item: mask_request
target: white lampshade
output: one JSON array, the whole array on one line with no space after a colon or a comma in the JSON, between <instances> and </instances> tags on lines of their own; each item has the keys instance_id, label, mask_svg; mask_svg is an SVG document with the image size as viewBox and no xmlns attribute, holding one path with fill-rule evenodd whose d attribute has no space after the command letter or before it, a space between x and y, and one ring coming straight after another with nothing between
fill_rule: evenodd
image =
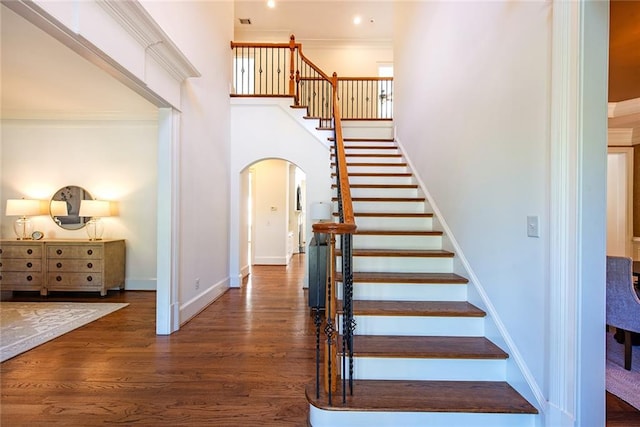
<instances>
[{"instance_id":1,"label":"white lampshade","mask_svg":"<svg viewBox=\"0 0 640 427\"><path fill-rule=\"evenodd\" d=\"M84 217L96 217L98 218L111 216L110 203L109 201L99 200L82 200L80 204L79 216Z\"/></svg>"},{"instance_id":2,"label":"white lampshade","mask_svg":"<svg viewBox=\"0 0 640 427\"><path fill-rule=\"evenodd\" d=\"M68 206L66 201L61 201L53 200L50 204L50 212L51 216L57 217L60 216L68 216Z\"/></svg>"},{"instance_id":3,"label":"white lampshade","mask_svg":"<svg viewBox=\"0 0 640 427\"><path fill-rule=\"evenodd\" d=\"M90 240L101 240L104 229L104 226L100 218L111 216L111 207L109 201L99 200L82 200L80 205L79 216L84 217L92 217L86 224L86 230Z\"/></svg>"},{"instance_id":4,"label":"white lampshade","mask_svg":"<svg viewBox=\"0 0 640 427\"><path fill-rule=\"evenodd\" d=\"M311 205L310 211L310 215L311 219L319 221L324 221L332 219L332 205L329 203L318 202Z\"/></svg>"},{"instance_id":5,"label":"white lampshade","mask_svg":"<svg viewBox=\"0 0 640 427\"><path fill-rule=\"evenodd\" d=\"M6 216L19 216L20 218L14 222L14 231L19 241L31 239L31 234L33 230L33 226L31 221L27 216L40 215L41 211L41 204L40 200L26 199L8 199L6 206Z\"/></svg>"},{"instance_id":6,"label":"white lampshade","mask_svg":"<svg viewBox=\"0 0 640 427\"><path fill-rule=\"evenodd\" d=\"M6 206L6 216L31 216L40 214L40 200L24 199L8 199Z\"/></svg>"}]
</instances>

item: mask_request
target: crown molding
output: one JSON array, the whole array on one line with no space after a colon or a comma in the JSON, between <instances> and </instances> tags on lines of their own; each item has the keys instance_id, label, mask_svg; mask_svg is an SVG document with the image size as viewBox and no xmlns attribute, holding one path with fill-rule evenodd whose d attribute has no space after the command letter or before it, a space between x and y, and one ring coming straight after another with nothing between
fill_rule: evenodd
<instances>
[{"instance_id":1,"label":"crown molding","mask_svg":"<svg viewBox=\"0 0 640 427\"><path fill-rule=\"evenodd\" d=\"M611 118L629 115L636 114L640 114L640 98L636 98L618 102L608 102L608 117Z\"/></svg>"},{"instance_id":2,"label":"crown molding","mask_svg":"<svg viewBox=\"0 0 640 427\"><path fill-rule=\"evenodd\" d=\"M97 121L101 122L106 121L135 122L157 122L158 118L157 110L150 112L144 112L133 114L130 112L106 111L98 112L69 111L61 112L44 110L40 111L28 110L11 110L3 109L0 120L4 122L15 121L53 121L57 122L86 121Z\"/></svg>"},{"instance_id":3,"label":"crown molding","mask_svg":"<svg viewBox=\"0 0 640 427\"><path fill-rule=\"evenodd\" d=\"M640 128L609 128L608 131L608 139L607 146L631 146L640 144Z\"/></svg>"},{"instance_id":4,"label":"crown molding","mask_svg":"<svg viewBox=\"0 0 640 427\"><path fill-rule=\"evenodd\" d=\"M133 37L138 41L158 64L177 80L181 82L190 77L198 77L202 75L198 71L138 1L104 0L96 0L98 4Z\"/></svg>"}]
</instances>

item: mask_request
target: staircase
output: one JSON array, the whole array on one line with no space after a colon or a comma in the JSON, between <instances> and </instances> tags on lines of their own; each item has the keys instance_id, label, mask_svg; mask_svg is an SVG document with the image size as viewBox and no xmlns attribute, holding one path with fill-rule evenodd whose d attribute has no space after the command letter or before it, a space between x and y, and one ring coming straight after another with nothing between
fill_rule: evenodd
<instances>
[{"instance_id":1,"label":"staircase","mask_svg":"<svg viewBox=\"0 0 640 427\"><path fill-rule=\"evenodd\" d=\"M505 381L508 354L484 337L485 312L467 301L467 279L454 273L454 253L443 250L443 233L435 229L435 221L427 202L392 137L392 126L383 127L377 121L372 128L360 122L347 122L344 127L345 145L357 230L353 237L354 313L356 324L354 343L354 394L342 405L341 396L334 396L333 406L328 406L325 394L316 399L314 384L307 388L307 398L310 404L309 423L314 427L333 426L492 426L535 426L537 410Z\"/></svg>"}]
</instances>

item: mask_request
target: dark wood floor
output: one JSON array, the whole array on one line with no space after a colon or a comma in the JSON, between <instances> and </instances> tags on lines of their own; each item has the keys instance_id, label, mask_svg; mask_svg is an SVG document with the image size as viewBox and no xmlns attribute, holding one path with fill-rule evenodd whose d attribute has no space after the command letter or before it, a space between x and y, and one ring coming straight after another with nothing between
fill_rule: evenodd
<instances>
[{"instance_id":1,"label":"dark wood floor","mask_svg":"<svg viewBox=\"0 0 640 427\"><path fill-rule=\"evenodd\" d=\"M297 255L289 267L256 267L246 287L230 290L202 313L171 336L155 336L155 294L151 292L112 292L105 298L87 294L54 294L47 298L51 301L61 300L129 302L129 306L6 362L0 365L1 391L0 426L31 426L56 425L79 426L109 425L268 426L306 426L308 409L304 388L313 379L314 365L312 349L315 339L302 285L303 259ZM640 426L640 412L614 396L607 394L607 427ZM40 300L38 295L15 293L13 300Z\"/></svg>"}]
</instances>

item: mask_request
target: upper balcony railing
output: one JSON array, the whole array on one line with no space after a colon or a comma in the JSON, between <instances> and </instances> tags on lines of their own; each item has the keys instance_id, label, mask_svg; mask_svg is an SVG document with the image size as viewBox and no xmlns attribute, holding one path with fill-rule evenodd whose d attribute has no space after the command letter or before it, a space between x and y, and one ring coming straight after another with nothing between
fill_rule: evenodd
<instances>
[{"instance_id":1,"label":"upper balcony railing","mask_svg":"<svg viewBox=\"0 0 640 427\"><path fill-rule=\"evenodd\" d=\"M296 105L308 107L308 116L327 120L333 116L333 95L334 85L331 78L303 54L301 44L296 42L292 35L289 43L253 43L231 42L233 53L233 96L293 96ZM393 77L338 77L336 89L337 99L342 111L342 119L365 119L369 120L393 118Z\"/></svg>"}]
</instances>

